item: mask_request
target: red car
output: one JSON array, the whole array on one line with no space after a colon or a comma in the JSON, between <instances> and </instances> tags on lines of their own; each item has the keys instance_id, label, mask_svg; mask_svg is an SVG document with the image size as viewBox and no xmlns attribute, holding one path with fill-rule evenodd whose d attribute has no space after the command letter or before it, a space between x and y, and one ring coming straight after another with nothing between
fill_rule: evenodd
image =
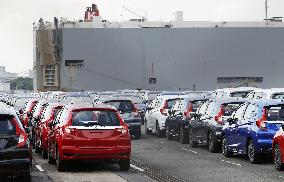
<instances>
[{"instance_id":1,"label":"red car","mask_svg":"<svg viewBox=\"0 0 284 182\"><path fill-rule=\"evenodd\" d=\"M61 108L62 109L63 108L63 104L59 103L48 103L50 104L46 104L45 107L44 111L42 111L42 113L38 123L34 130L35 130L35 148L39 151L41 151L42 157L43 158L47 158L47 149L48 133L50 132L50 128L48 127L49 123L51 123L57 115Z\"/></svg>"},{"instance_id":2,"label":"red car","mask_svg":"<svg viewBox=\"0 0 284 182\"><path fill-rule=\"evenodd\" d=\"M37 99L30 99L32 100L28 100L25 105L21 120L21 123L22 121L24 127L28 127L28 123L31 118L32 114L31 115L33 108L34 110L35 105L39 102L38 101Z\"/></svg>"},{"instance_id":3,"label":"red car","mask_svg":"<svg viewBox=\"0 0 284 182\"><path fill-rule=\"evenodd\" d=\"M278 170L283 170L284 168L284 130L284 125L282 125L282 127L276 134L273 139L272 148L272 153L274 161L275 168Z\"/></svg>"},{"instance_id":4,"label":"red car","mask_svg":"<svg viewBox=\"0 0 284 182\"><path fill-rule=\"evenodd\" d=\"M114 107L105 105L99 105L92 107L68 105L61 111L53 122L48 125L52 130L49 135L48 148L48 163L56 163L58 171L64 171L66 166L66 161L81 160L108 161L118 163L121 170L125 171L129 170L130 166L131 143L127 125L123 121L118 112Z\"/></svg>"}]
</instances>

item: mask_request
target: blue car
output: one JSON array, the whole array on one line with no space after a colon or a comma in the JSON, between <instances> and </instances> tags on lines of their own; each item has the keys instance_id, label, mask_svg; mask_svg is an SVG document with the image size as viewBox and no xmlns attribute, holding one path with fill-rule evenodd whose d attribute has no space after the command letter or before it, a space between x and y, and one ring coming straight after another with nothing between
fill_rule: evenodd
<instances>
[{"instance_id":1,"label":"blue car","mask_svg":"<svg viewBox=\"0 0 284 182\"><path fill-rule=\"evenodd\" d=\"M272 141L274 136L284 122L284 100L262 100L260 101L253 101L247 102L240 106L236 112L232 114L231 118L229 118L227 123L224 126L222 130L222 152L225 157L232 157L234 153L248 155L249 159L251 163L258 163L260 160L260 154L267 154L271 155L272 149Z\"/></svg>"}]
</instances>

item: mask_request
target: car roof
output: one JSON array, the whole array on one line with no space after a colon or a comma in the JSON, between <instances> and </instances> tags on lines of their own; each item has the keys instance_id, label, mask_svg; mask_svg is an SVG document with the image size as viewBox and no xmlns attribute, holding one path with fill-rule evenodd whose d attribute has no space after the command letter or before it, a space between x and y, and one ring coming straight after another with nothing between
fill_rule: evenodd
<instances>
[{"instance_id":1,"label":"car roof","mask_svg":"<svg viewBox=\"0 0 284 182\"><path fill-rule=\"evenodd\" d=\"M5 115L11 115L15 116L16 114L15 110L12 108L14 107L12 107L0 102L0 114Z\"/></svg>"}]
</instances>

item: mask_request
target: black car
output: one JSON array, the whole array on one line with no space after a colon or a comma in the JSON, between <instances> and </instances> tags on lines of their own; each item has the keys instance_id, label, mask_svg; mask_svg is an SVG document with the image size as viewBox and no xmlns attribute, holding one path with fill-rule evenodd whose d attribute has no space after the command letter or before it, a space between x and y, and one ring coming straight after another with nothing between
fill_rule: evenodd
<instances>
[{"instance_id":1,"label":"black car","mask_svg":"<svg viewBox=\"0 0 284 182\"><path fill-rule=\"evenodd\" d=\"M128 126L129 131L130 135L134 135L136 139L142 138L141 137L141 118L140 114L138 110L135 106L131 100L125 99L114 99L110 100L104 101L104 103L110 105L114 107L119 111L120 115L124 121Z\"/></svg>"},{"instance_id":2,"label":"black car","mask_svg":"<svg viewBox=\"0 0 284 182\"><path fill-rule=\"evenodd\" d=\"M205 102L209 99L207 99L203 97L201 98L182 98L177 101L176 102L172 109L169 111L169 115L167 119L165 124L166 130L166 136L169 141L173 138L179 138L180 143L184 144L188 143L188 129L190 125L191 114L196 112L199 107Z\"/></svg>"},{"instance_id":3,"label":"black car","mask_svg":"<svg viewBox=\"0 0 284 182\"><path fill-rule=\"evenodd\" d=\"M245 102L245 99L217 99L215 100L209 100L202 105L194 116L191 120L188 134L189 138L189 142L192 147L196 147L200 144L204 144L208 145L209 152L216 152L221 149L221 132L224 125L227 120L232 114L233 112L237 110L239 106Z\"/></svg>"},{"instance_id":4,"label":"black car","mask_svg":"<svg viewBox=\"0 0 284 182\"><path fill-rule=\"evenodd\" d=\"M30 173L32 162L32 148L29 141L28 136L21 123L14 109L0 102L0 176L13 176L19 177L20 175L22 180L23 178L25 182L30 180Z\"/></svg>"}]
</instances>

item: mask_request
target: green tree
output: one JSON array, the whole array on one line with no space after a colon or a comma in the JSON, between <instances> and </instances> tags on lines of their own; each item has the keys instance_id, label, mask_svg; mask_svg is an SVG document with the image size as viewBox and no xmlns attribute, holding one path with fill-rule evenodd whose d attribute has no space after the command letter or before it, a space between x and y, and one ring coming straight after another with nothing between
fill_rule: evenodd
<instances>
[{"instance_id":1,"label":"green tree","mask_svg":"<svg viewBox=\"0 0 284 182\"><path fill-rule=\"evenodd\" d=\"M29 78L19 77L15 79L10 81L11 90L33 90L33 82L32 78Z\"/></svg>"}]
</instances>

